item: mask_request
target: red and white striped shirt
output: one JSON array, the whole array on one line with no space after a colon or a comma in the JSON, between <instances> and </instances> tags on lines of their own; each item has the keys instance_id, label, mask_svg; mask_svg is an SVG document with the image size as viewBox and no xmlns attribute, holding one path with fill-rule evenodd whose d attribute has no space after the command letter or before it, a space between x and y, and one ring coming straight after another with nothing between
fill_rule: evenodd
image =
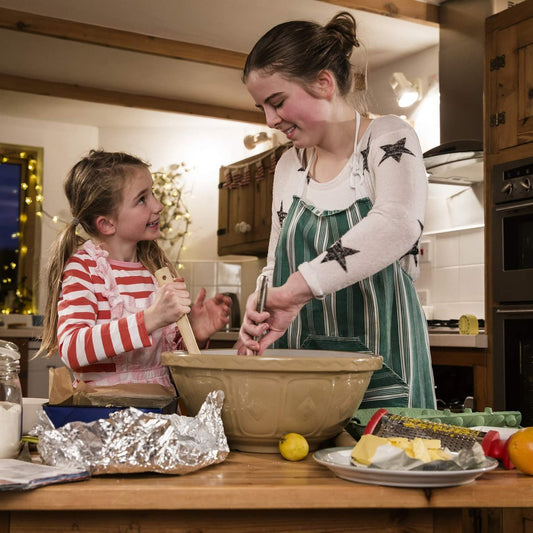
<instances>
[{"instance_id":1,"label":"red and white striped shirt","mask_svg":"<svg viewBox=\"0 0 533 533\"><path fill-rule=\"evenodd\" d=\"M73 372L76 379L100 385L113 385L123 383L156 383L172 387L167 368L161 365L160 355L163 350L174 350L180 348L182 340L175 323L148 335L144 321L144 310L152 304L157 287L157 281L142 263L134 263L109 260L106 251L88 240L67 262L63 275L62 288L58 306L58 331L59 353L63 361Z\"/></svg>"}]
</instances>

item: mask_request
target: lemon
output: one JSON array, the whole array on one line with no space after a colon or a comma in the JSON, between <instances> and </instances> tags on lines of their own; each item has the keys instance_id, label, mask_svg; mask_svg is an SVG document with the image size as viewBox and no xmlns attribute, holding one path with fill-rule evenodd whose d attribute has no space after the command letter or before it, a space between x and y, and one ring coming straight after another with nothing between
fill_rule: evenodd
<instances>
[{"instance_id":1,"label":"lemon","mask_svg":"<svg viewBox=\"0 0 533 533\"><path fill-rule=\"evenodd\" d=\"M286 459L290 461L298 461L303 459L309 454L309 445L305 437L297 433L288 433L281 437L278 444L281 455Z\"/></svg>"}]
</instances>

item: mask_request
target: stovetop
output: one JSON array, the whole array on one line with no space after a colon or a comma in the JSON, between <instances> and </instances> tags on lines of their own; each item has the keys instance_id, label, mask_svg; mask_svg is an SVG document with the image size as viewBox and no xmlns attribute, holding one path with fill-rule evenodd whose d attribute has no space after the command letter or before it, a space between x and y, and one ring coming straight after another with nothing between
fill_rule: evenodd
<instances>
[{"instance_id":1,"label":"stovetop","mask_svg":"<svg viewBox=\"0 0 533 533\"><path fill-rule=\"evenodd\" d=\"M458 333L459 329L459 319L432 319L427 321L428 331L432 332L451 333ZM479 330L483 330L485 326L485 319L478 319Z\"/></svg>"}]
</instances>

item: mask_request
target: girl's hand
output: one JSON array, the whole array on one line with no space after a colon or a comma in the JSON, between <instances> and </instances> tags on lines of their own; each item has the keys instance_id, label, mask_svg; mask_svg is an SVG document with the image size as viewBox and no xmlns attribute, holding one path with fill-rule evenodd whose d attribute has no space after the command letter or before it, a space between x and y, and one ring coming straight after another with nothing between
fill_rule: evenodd
<instances>
[{"instance_id":1,"label":"girl's hand","mask_svg":"<svg viewBox=\"0 0 533 533\"><path fill-rule=\"evenodd\" d=\"M245 316L239 334L239 340L236 346L238 354L251 355L255 352L260 355L266 348L282 336L298 314L300 310L313 296L311 290L299 272L298 272L291 275L283 286L275 288L269 288L265 305L265 311L259 314L256 310L256 294L250 295L247 302ZM260 337L260 341L255 341L253 337Z\"/></svg>"},{"instance_id":2,"label":"girl's hand","mask_svg":"<svg viewBox=\"0 0 533 533\"><path fill-rule=\"evenodd\" d=\"M154 303L144 311L144 319L147 332L150 333L160 328L176 322L183 316L191 311L191 301L189 293L186 288L183 278L177 278L172 282L159 287L156 293Z\"/></svg>"},{"instance_id":3,"label":"girl's hand","mask_svg":"<svg viewBox=\"0 0 533 533\"><path fill-rule=\"evenodd\" d=\"M199 345L204 345L212 334L224 327L229 323L229 318L232 302L230 297L219 293L212 298L206 301L206 291L203 287L199 293L190 313L189 318L195 337Z\"/></svg>"}]
</instances>

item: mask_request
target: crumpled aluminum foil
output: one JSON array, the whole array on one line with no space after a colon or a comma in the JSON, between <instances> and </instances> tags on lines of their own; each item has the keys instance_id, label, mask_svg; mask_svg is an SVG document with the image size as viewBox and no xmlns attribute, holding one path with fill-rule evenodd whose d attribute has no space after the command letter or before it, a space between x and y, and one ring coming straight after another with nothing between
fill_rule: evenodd
<instances>
[{"instance_id":1,"label":"crumpled aluminum foil","mask_svg":"<svg viewBox=\"0 0 533 533\"><path fill-rule=\"evenodd\" d=\"M224 394L222 390L210 392L195 418L173 414L146 413L134 408L115 411L106 419L100 419L93 422L71 422L56 430L44 411L40 412L41 424L33 429L39 438L38 451L45 464L66 467L81 467L90 471L92 475L124 473L154 472L169 474L184 474L224 461L229 452L221 415Z\"/></svg>"}]
</instances>

